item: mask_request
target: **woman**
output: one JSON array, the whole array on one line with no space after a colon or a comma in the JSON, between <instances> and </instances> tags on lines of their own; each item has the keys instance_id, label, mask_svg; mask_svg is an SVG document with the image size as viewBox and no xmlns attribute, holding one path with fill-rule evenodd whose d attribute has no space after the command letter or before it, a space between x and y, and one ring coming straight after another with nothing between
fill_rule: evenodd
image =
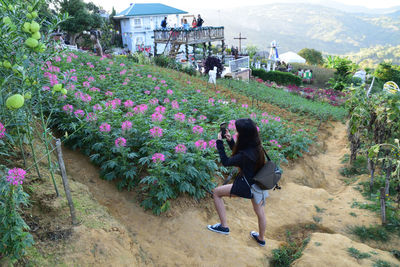
<instances>
[{"instance_id":1,"label":"woman","mask_svg":"<svg viewBox=\"0 0 400 267\"><path fill-rule=\"evenodd\" d=\"M230 196L247 198L252 199L252 205L258 219L259 233L252 231L250 233L251 237L261 246L265 246L264 234L266 227L266 221L264 209L265 199L268 195L267 190L261 190L255 183L253 178L257 172L265 163L265 158L261 142L256 124L250 119L240 119L235 122L236 131L238 135L236 144L227 130L225 136L229 146L233 150L232 157L227 157L224 148L221 131L218 135L217 147L223 166L235 166L239 168L239 172L233 184L223 185L218 187L213 190L213 197L215 206L221 222L214 225L208 225L208 229L215 232L223 234L229 234L229 229L227 223L225 207L222 197Z\"/></svg>"},{"instance_id":2,"label":"woman","mask_svg":"<svg viewBox=\"0 0 400 267\"><path fill-rule=\"evenodd\" d=\"M184 29L185 30L189 30L190 27L187 21L187 19L184 19L183 22L182 26Z\"/></svg>"},{"instance_id":3,"label":"woman","mask_svg":"<svg viewBox=\"0 0 400 267\"><path fill-rule=\"evenodd\" d=\"M194 17L192 22L192 26L191 24L192 28L196 28L197 26L197 21L195 17Z\"/></svg>"}]
</instances>

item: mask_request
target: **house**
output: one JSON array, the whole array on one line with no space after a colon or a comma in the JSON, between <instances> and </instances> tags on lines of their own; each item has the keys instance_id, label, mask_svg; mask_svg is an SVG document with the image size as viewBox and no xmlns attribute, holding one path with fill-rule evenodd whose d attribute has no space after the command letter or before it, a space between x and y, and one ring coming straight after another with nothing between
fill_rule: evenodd
<instances>
[{"instance_id":1,"label":"house","mask_svg":"<svg viewBox=\"0 0 400 267\"><path fill-rule=\"evenodd\" d=\"M145 48L149 48L154 52L154 35L153 30L161 27L161 22L166 16L169 27L175 27L180 26L180 20L179 15L189 13L160 3L138 3L132 4L131 2L130 7L113 17L115 19L120 21L121 30L123 45L133 52Z\"/></svg>"}]
</instances>

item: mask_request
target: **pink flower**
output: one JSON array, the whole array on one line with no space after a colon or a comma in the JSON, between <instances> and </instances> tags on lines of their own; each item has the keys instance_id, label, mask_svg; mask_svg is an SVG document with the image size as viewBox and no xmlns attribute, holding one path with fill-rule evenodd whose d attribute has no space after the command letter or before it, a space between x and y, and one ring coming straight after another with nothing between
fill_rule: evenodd
<instances>
[{"instance_id":1,"label":"pink flower","mask_svg":"<svg viewBox=\"0 0 400 267\"><path fill-rule=\"evenodd\" d=\"M95 92L100 92L100 89L95 87L93 87L89 89L90 91Z\"/></svg>"},{"instance_id":2,"label":"pink flower","mask_svg":"<svg viewBox=\"0 0 400 267\"><path fill-rule=\"evenodd\" d=\"M108 67L107 66L106 71L110 71L110 68Z\"/></svg>"},{"instance_id":3,"label":"pink flower","mask_svg":"<svg viewBox=\"0 0 400 267\"><path fill-rule=\"evenodd\" d=\"M268 124L269 122L269 120L267 119L262 119L261 122L265 124Z\"/></svg>"},{"instance_id":4,"label":"pink flower","mask_svg":"<svg viewBox=\"0 0 400 267\"><path fill-rule=\"evenodd\" d=\"M213 98L209 98L208 103L211 103L209 104L214 105L215 100Z\"/></svg>"},{"instance_id":5,"label":"pink flower","mask_svg":"<svg viewBox=\"0 0 400 267\"><path fill-rule=\"evenodd\" d=\"M154 90L160 90L160 87L156 86L155 85Z\"/></svg>"},{"instance_id":6,"label":"pink flower","mask_svg":"<svg viewBox=\"0 0 400 267\"><path fill-rule=\"evenodd\" d=\"M110 91L108 91L104 94L107 96L111 96L114 94Z\"/></svg>"},{"instance_id":7,"label":"pink flower","mask_svg":"<svg viewBox=\"0 0 400 267\"><path fill-rule=\"evenodd\" d=\"M236 103L237 102L236 99L231 99L232 104L233 103Z\"/></svg>"},{"instance_id":8,"label":"pink flower","mask_svg":"<svg viewBox=\"0 0 400 267\"><path fill-rule=\"evenodd\" d=\"M132 100L126 100L124 103L124 105L126 108L133 107L134 103Z\"/></svg>"},{"instance_id":9,"label":"pink flower","mask_svg":"<svg viewBox=\"0 0 400 267\"><path fill-rule=\"evenodd\" d=\"M161 80L160 83L165 84L167 82L165 80Z\"/></svg>"},{"instance_id":10,"label":"pink flower","mask_svg":"<svg viewBox=\"0 0 400 267\"><path fill-rule=\"evenodd\" d=\"M161 162L165 161L165 156L161 153L155 153L152 157L152 159L154 163Z\"/></svg>"},{"instance_id":11,"label":"pink flower","mask_svg":"<svg viewBox=\"0 0 400 267\"><path fill-rule=\"evenodd\" d=\"M162 121L164 117L161 113L157 112L156 112L152 114L152 120L153 122L158 121L162 122L160 121Z\"/></svg>"},{"instance_id":12,"label":"pink flower","mask_svg":"<svg viewBox=\"0 0 400 267\"><path fill-rule=\"evenodd\" d=\"M148 90L144 91L145 94L149 95L151 92Z\"/></svg>"},{"instance_id":13,"label":"pink flower","mask_svg":"<svg viewBox=\"0 0 400 267\"><path fill-rule=\"evenodd\" d=\"M95 80L94 77L92 77L92 76L88 78L88 81L94 81Z\"/></svg>"},{"instance_id":14,"label":"pink flower","mask_svg":"<svg viewBox=\"0 0 400 267\"><path fill-rule=\"evenodd\" d=\"M89 112L86 117L86 121L97 121L97 115L95 113L91 112Z\"/></svg>"},{"instance_id":15,"label":"pink flower","mask_svg":"<svg viewBox=\"0 0 400 267\"><path fill-rule=\"evenodd\" d=\"M165 103L169 103L170 102L169 98L165 98L163 102Z\"/></svg>"},{"instance_id":16,"label":"pink flower","mask_svg":"<svg viewBox=\"0 0 400 267\"><path fill-rule=\"evenodd\" d=\"M8 171L8 176L6 176L7 182L13 185L17 186L22 184L25 177L26 171L20 168L13 168Z\"/></svg>"},{"instance_id":17,"label":"pink flower","mask_svg":"<svg viewBox=\"0 0 400 267\"><path fill-rule=\"evenodd\" d=\"M126 139L122 137L118 137L115 141L115 145L117 148L120 147L125 147L126 145Z\"/></svg>"},{"instance_id":18,"label":"pink flower","mask_svg":"<svg viewBox=\"0 0 400 267\"><path fill-rule=\"evenodd\" d=\"M159 127L156 126L149 130L150 131L150 135L153 137L162 137L163 133L163 129Z\"/></svg>"},{"instance_id":19,"label":"pink flower","mask_svg":"<svg viewBox=\"0 0 400 267\"><path fill-rule=\"evenodd\" d=\"M252 112L254 113L251 113L250 117L253 119L256 119L257 116L256 113Z\"/></svg>"},{"instance_id":20,"label":"pink flower","mask_svg":"<svg viewBox=\"0 0 400 267\"><path fill-rule=\"evenodd\" d=\"M263 118L264 117L268 117L268 113L267 112L263 112L265 113L262 113Z\"/></svg>"},{"instance_id":21,"label":"pink flower","mask_svg":"<svg viewBox=\"0 0 400 267\"><path fill-rule=\"evenodd\" d=\"M121 65L122 67L126 65L124 63L120 63L120 67Z\"/></svg>"},{"instance_id":22,"label":"pink flower","mask_svg":"<svg viewBox=\"0 0 400 267\"><path fill-rule=\"evenodd\" d=\"M217 140L213 139L208 142L208 146L212 148L216 148L216 141Z\"/></svg>"},{"instance_id":23,"label":"pink flower","mask_svg":"<svg viewBox=\"0 0 400 267\"><path fill-rule=\"evenodd\" d=\"M75 111L74 114L76 117L83 117L85 114L83 110L82 110L79 109Z\"/></svg>"},{"instance_id":24,"label":"pink flower","mask_svg":"<svg viewBox=\"0 0 400 267\"><path fill-rule=\"evenodd\" d=\"M280 117L275 117L274 120L278 122L280 122L281 121Z\"/></svg>"},{"instance_id":25,"label":"pink flower","mask_svg":"<svg viewBox=\"0 0 400 267\"><path fill-rule=\"evenodd\" d=\"M150 78L153 76L150 74L148 74L147 77Z\"/></svg>"},{"instance_id":26,"label":"pink flower","mask_svg":"<svg viewBox=\"0 0 400 267\"><path fill-rule=\"evenodd\" d=\"M128 112L123 116L128 117L133 117L133 113L132 112Z\"/></svg>"},{"instance_id":27,"label":"pink flower","mask_svg":"<svg viewBox=\"0 0 400 267\"><path fill-rule=\"evenodd\" d=\"M150 100L149 101L151 105L157 105L159 101L157 98L155 98Z\"/></svg>"},{"instance_id":28,"label":"pink flower","mask_svg":"<svg viewBox=\"0 0 400 267\"><path fill-rule=\"evenodd\" d=\"M170 89L169 89L165 92L169 95L172 95L173 93L174 92Z\"/></svg>"},{"instance_id":29,"label":"pink flower","mask_svg":"<svg viewBox=\"0 0 400 267\"><path fill-rule=\"evenodd\" d=\"M84 81L83 84L83 86L89 88L90 86L90 82L88 81Z\"/></svg>"},{"instance_id":30,"label":"pink flower","mask_svg":"<svg viewBox=\"0 0 400 267\"><path fill-rule=\"evenodd\" d=\"M203 150L207 148L207 142L201 139L197 141L196 140L195 145L198 149Z\"/></svg>"},{"instance_id":31,"label":"pink flower","mask_svg":"<svg viewBox=\"0 0 400 267\"><path fill-rule=\"evenodd\" d=\"M124 131L128 130L132 128L132 122L128 121L124 121L121 126L122 130Z\"/></svg>"},{"instance_id":32,"label":"pink flower","mask_svg":"<svg viewBox=\"0 0 400 267\"><path fill-rule=\"evenodd\" d=\"M229 122L228 129L232 130L236 130L235 121L236 120L232 120Z\"/></svg>"},{"instance_id":33,"label":"pink flower","mask_svg":"<svg viewBox=\"0 0 400 267\"><path fill-rule=\"evenodd\" d=\"M175 152L177 153L181 153L185 154L187 150L186 146L183 144L178 144L175 148Z\"/></svg>"},{"instance_id":34,"label":"pink flower","mask_svg":"<svg viewBox=\"0 0 400 267\"><path fill-rule=\"evenodd\" d=\"M159 106L155 108L155 111L161 113L165 113L166 108L163 106Z\"/></svg>"},{"instance_id":35,"label":"pink flower","mask_svg":"<svg viewBox=\"0 0 400 267\"><path fill-rule=\"evenodd\" d=\"M93 106L93 110L96 111L101 111L102 110L102 106L100 104L96 104Z\"/></svg>"},{"instance_id":36,"label":"pink flower","mask_svg":"<svg viewBox=\"0 0 400 267\"><path fill-rule=\"evenodd\" d=\"M175 100L171 102L172 108L175 109L179 109L179 103Z\"/></svg>"},{"instance_id":37,"label":"pink flower","mask_svg":"<svg viewBox=\"0 0 400 267\"><path fill-rule=\"evenodd\" d=\"M196 121L196 119L192 117L190 117L189 119L188 117L188 122L191 123L195 123Z\"/></svg>"},{"instance_id":38,"label":"pink flower","mask_svg":"<svg viewBox=\"0 0 400 267\"><path fill-rule=\"evenodd\" d=\"M4 138L6 130L3 124L1 122L0 125L0 139L3 138Z\"/></svg>"},{"instance_id":39,"label":"pink flower","mask_svg":"<svg viewBox=\"0 0 400 267\"><path fill-rule=\"evenodd\" d=\"M248 104L242 104L242 107L247 108L248 108Z\"/></svg>"},{"instance_id":40,"label":"pink flower","mask_svg":"<svg viewBox=\"0 0 400 267\"><path fill-rule=\"evenodd\" d=\"M102 123L99 128L100 130L100 132L110 132L111 130L111 126L107 123Z\"/></svg>"},{"instance_id":41,"label":"pink flower","mask_svg":"<svg viewBox=\"0 0 400 267\"><path fill-rule=\"evenodd\" d=\"M73 106L69 104L63 106L63 110L67 113L71 114L73 111Z\"/></svg>"},{"instance_id":42,"label":"pink flower","mask_svg":"<svg viewBox=\"0 0 400 267\"><path fill-rule=\"evenodd\" d=\"M201 90L197 89L196 91L197 93L201 93Z\"/></svg>"},{"instance_id":43,"label":"pink flower","mask_svg":"<svg viewBox=\"0 0 400 267\"><path fill-rule=\"evenodd\" d=\"M137 106L133 109L136 114L143 114L147 111L148 107L146 104L142 104Z\"/></svg>"},{"instance_id":44,"label":"pink flower","mask_svg":"<svg viewBox=\"0 0 400 267\"><path fill-rule=\"evenodd\" d=\"M103 80L107 77L104 75L100 75L99 78L101 80Z\"/></svg>"},{"instance_id":45,"label":"pink flower","mask_svg":"<svg viewBox=\"0 0 400 267\"><path fill-rule=\"evenodd\" d=\"M208 118L206 116L202 115L200 115L199 118L201 120L205 120Z\"/></svg>"},{"instance_id":46,"label":"pink flower","mask_svg":"<svg viewBox=\"0 0 400 267\"><path fill-rule=\"evenodd\" d=\"M183 103L187 103L189 101L187 99L183 99L181 100Z\"/></svg>"},{"instance_id":47,"label":"pink flower","mask_svg":"<svg viewBox=\"0 0 400 267\"><path fill-rule=\"evenodd\" d=\"M196 125L192 128L193 133L198 134L202 134L203 132L203 127Z\"/></svg>"},{"instance_id":48,"label":"pink flower","mask_svg":"<svg viewBox=\"0 0 400 267\"><path fill-rule=\"evenodd\" d=\"M178 113L174 115L175 120L182 122L186 121L185 120L185 114L181 113Z\"/></svg>"}]
</instances>

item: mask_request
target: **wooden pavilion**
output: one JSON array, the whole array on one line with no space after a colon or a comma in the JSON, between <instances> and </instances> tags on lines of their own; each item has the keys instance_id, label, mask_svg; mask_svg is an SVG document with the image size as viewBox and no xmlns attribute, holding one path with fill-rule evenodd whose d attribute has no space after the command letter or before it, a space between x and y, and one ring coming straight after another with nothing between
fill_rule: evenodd
<instances>
[{"instance_id":1,"label":"wooden pavilion","mask_svg":"<svg viewBox=\"0 0 400 267\"><path fill-rule=\"evenodd\" d=\"M185 51L187 59L189 59L189 45L193 46L193 53L195 53L195 46L199 44L203 44L203 56L205 59L208 49L208 56L212 55L211 54L211 43L217 41L221 41L222 47L222 61L224 61L224 51L225 47L224 38L224 27L203 27L199 28L193 28L186 30L182 28L162 29L158 29L154 30L154 52L157 56L157 44L165 44L167 49L170 44L169 56L174 57L179 53L179 50L182 45L185 45Z\"/></svg>"}]
</instances>

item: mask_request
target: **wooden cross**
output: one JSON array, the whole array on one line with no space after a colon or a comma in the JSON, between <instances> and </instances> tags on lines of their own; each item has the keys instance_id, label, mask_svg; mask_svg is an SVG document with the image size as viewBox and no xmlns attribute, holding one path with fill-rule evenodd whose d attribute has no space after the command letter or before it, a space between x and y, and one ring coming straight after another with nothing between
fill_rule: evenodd
<instances>
[{"instance_id":1,"label":"wooden cross","mask_svg":"<svg viewBox=\"0 0 400 267\"><path fill-rule=\"evenodd\" d=\"M241 40L248 39L244 37L241 37L241 33L239 33L239 37L237 38L235 37L234 39L238 39L239 41L239 54L241 51Z\"/></svg>"}]
</instances>

